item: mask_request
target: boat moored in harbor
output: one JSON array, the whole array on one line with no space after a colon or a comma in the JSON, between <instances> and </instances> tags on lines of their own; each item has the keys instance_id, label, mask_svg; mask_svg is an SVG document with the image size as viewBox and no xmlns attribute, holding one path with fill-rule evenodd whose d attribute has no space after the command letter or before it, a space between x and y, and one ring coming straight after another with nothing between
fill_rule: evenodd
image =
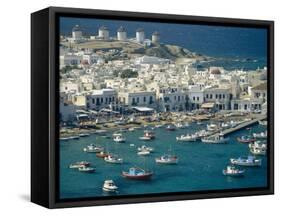
<instances>
[{"instance_id":1,"label":"boat moored in harbor","mask_svg":"<svg viewBox=\"0 0 281 216\"><path fill-rule=\"evenodd\" d=\"M115 184L113 180L105 180L103 186L103 191L110 192L115 192L119 189L118 188Z\"/></svg>"},{"instance_id":2,"label":"boat moored in harbor","mask_svg":"<svg viewBox=\"0 0 281 216\"><path fill-rule=\"evenodd\" d=\"M250 143L256 141L256 139L254 137L250 136L243 135L245 136L238 137L237 140L238 142L243 143Z\"/></svg>"},{"instance_id":3,"label":"boat moored in harbor","mask_svg":"<svg viewBox=\"0 0 281 216\"><path fill-rule=\"evenodd\" d=\"M102 151L103 152L96 153L96 157L103 158L107 157L109 154L109 153Z\"/></svg>"},{"instance_id":4,"label":"boat moored in harbor","mask_svg":"<svg viewBox=\"0 0 281 216\"><path fill-rule=\"evenodd\" d=\"M87 166L81 166L83 167L79 167L78 169L80 172L91 173L95 172L95 168Z\"/></svg>"},{"instance_id":5,"label":"boat moored in harbor","mask_svg":"<svg viewBox=\"0 0 281 216\"><path fill-rule=\"evenodd\" d=\"M244 176L245 170L241 170L232 165L230 165L226 167L227 168L223 170L223 175L227 176L238 177Z\"/></svg>"},{"instance_id":6,"label":"boat moored in harbor","mask_svg":"<svg viewBox=\"0 0 281 216\"><path fill-rule=\"evenodd\" d=\"M176 137L177 142L178 141L187 142L193 142L197 140L198 138L198 136L194 134L189 135L191 134L185 134L187 135L182 135L178 137Z\"/></svg>"},{"instance_id":7,"label":"boat moored in harbor","mask_svg":"<svg viewBox=\"0 0 281 216\"><path fill-rule=\"evenodd\" d=\"M175 131L177 129L172 125L168 125L166 128L166 130L171 131Z\"/></svg>"},{"instance_id":8,"label":"boat moored in harbor","mask_svg":"<svg viewBox=\"0 0 281 216\"><path fill-rule=\"evenodd\" d=\"M253 137L259 139L266 139L267 137L267 131L263 131L265 132L255 133L253 133Z\"/></svg>"},{"instance_id":9,"label":"boat moored in harbor","mask_svg":"<svg viewBox=\"0 0 281 216\"><path fill-rule=\"evenodd\" d=\"M90 162L84 161L78 161L80 162L76 162L69 165L69 168L73 169L77 169L82 167L86 167L90 166Z\"/></svg>"},{"instance_id":10,"label":"boat moored in harbor","mask_svg":"<svg viewBox=\"0 0 281 216\"><path fill-rule=\"evenodd\" d=\"M163 164L173 164L173 165L178 163L178 159L177 156L173 155L163 155L163 156L156 158L155 159L156 163Z\"/></svg>"},{"instance_id":11,"label":"boat moored in harbor","mask_svg":"<svg viewBox=\"0 0 281 216\"><path fill-rule=\"evenodd\" d=\"M201 141L204 143L219 144L227 143L229 139L230 138L224 138L224 136L220 134L218 135L214 135L216 136L202 138Z\"/></svg>"},{"instance_id":12,"label":"boat moored in harbor","mask_svg":"<svg viewBox=\"0 0 281 216\"><path fill-rule=\"evenodd\" d=\"M91 153L98 153L105 150L104 149L103 147L92 144L91 144L89 145L83 149L84 152Z\"/></svg>"},{"instance_id":13,"label":"boat moored in harbor","mask_svg":"<svg viewBox=\"0 0 281 216\"><path fill-rule=\"evenodd\" d=\"M122 176L129 179L138 180L147 180L151 179L151 178L153 174L153 172L151 171L145 170L141 168L137 167L131 167L128 172L124 171L122 171Z\"/></svg>"},{"instance_id":14,"label":"boat moored in harbor","mask_svg":"<svg viewBox=\"0 0 281 216\"><path fill-rule=\"evenodd\" d=\"M126 141L126 138L121 134L119 134L113 138L114 141L120 143L122 143Z\"/></svg>"},{"instance_id":15,"label":"boat moored in harbor","mask_svg":"<svg viewBox=\"0 0 281 216\"><path fill-rule=\"evenodd\" d=\"M109 163L118 164L122 164L123 162L123 158L121 158L116 155L109 154L108 156L104 157L105 162Z\"/></svg>"},{"instance_id":16,"label":"boat moored in harbor","mask_svg":"<svg viewBox=\"0 0 281 216\"><path fill-rule=\"evenodd\" d=\"M253 156L250 156L246 157L240 157L236 159L231 157L230 162L235 165L246 166L261 166L262 159L261 161L261 159L257 159L257 158Z\"/></svg>"},{"instance_id":17,"label":"boat moored in harbor","mask_svg":"<svg viewBox=\"0 0 281 216\"><path fill-rule=\"evenodd\" d=\"M250 147L250 152L254 155L266 155L267 151L266 149L257 147L252 147L251 149Z\"/></svg>"}]
</instances>

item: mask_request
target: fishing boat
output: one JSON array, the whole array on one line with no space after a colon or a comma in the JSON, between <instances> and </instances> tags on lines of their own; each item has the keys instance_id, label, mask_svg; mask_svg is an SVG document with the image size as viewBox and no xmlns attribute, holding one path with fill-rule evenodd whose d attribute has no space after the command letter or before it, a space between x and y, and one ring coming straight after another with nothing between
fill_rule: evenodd
<instances>
[{"instance_id":1,"label":"fishing boat","mask_svg":"<svg viewBox=\"0 0 281 216\"><path fill-rule=\"evenodd\" d=\"M212 133L210 131L202 130L198 131L194 134L198 137L196 138L200 138L205 137L210 135Z\"/></svg>"},{"instance_id":2,"label":"fishing boat","mask_svg":"<svg viewBox=\"0 0 281 216\"><path fill-rule=\"evenodd\" d=\"M204 143L216 144L220 144L227 143L229 139L230 138L224 138L224 136L220 134L218 135L217 135L210 137L203 138L200 140Z\"/></svg>"},{"instance_id":3,"label":"fishing boat","mask_svg":"<svg viewBox=\"0 0 281 216\"><path fill-rule=\"evenodd\" d=\"M146 156L150 154L151 152L147 150L142 150L137 153L137 154L141 156Z\"/></svg>"},{"instance_id":4,"label":"fishing boat","mask_svg":"<svg viewBox=\"0 0 281 216\"><path fill-rule=\"evenodd\" d=\"M118 188L115 184L113 180L105 180L103 186L103 191L110 192L115 192L119 189Z\"/></svg>"},{"instance_id":5,"label":"fishing boat","mask_svg":"<svg viewBox=\"0 0 281 216\"><path fill-rule=\"evenodd\" d=\"M226 167L227 168L223 170L223 175L227 176L238 177L244 176L245 170L241 170L232 165L230 165Z\"/></svg>"},{"instance_id":6,"label":"fishing boat","mask_svg":"<svg viewBox=\"0 0 281 216\"><path fill-rule=\"evenodd\" d=\"M177 129L172 125L168 125L166 128L166 130L171 131L175 131Z\"/></svg>"},{"instance_id":7,"label":"fishing boat","mask_svg":"<svg viewBox=\"0 0 281 216\"><path fill-rule=\"evenodd\" d=\"M176 164L178 163L178 159L177 156L171 155L165 155L167 154L160 156L162 157L155 158L156 163L163 164Z\"/></svg>"},{"instance_id":8,"label":"fishing boat","mask_svg":"<svg viewBox=\"0 0 281 216\"><path fill-rule=\"evenodd\" d=\"M236 159L231 157L230 162L235 165L246 166L252 166L250 167L257 166L261 166L261 161L262 163L261 159L257 159L253 156L250 156L246 157L240 157Z\"/></svg>"},{"instance_id":9,"label":"fishing boat","mask_svg":"<svg viewBox=\"0 0 281 216\"><path fill-rule=\"evenodd\" d=\"M259 139L266 139L267 137L267 131L263 132L257 133L253 133L253 137Z\"/></svg>"},{"instance_id":10,"label":"fishing boat","mask_svg":"<svg viewBox=\"0 0 281 216\"><path fill-rule=\"evenodd\" d=\"M198 136L194 134L189 135L191 134L189 134L185 134L187 135L182 135L178 137L176 137L177 142L178 141L187 142L193 142L197 140Z\"/></svg>"},{"instance_id":11,"label":"fishing boat","mask_svg":"<svg viewBox=\"0 0 281 216\"><path fill-rule=\"evenodd\" d=\"M81 167L86 167L90 166L90 162L84 161L78 161L80 162L76 162L69 165L69 168L73 169L77 169Z\"/></svg>"},{"instance_id":12,"label":"fishing boat","mask_svg":"<svg viewBox=\"0 0 281 216\"><path fill-rule=\"evenodd\" d=\"M140 140L147 141L154 139L155 139L155 135L152 131L148 130L145 130L144 133L145 134L141 137L139 137Z\"/></svg>"},{"instance_id":13,"label":"fishing boat","mask_svg":"<svg viewBox=\"0 0 281 216\"><path fill-rule=\"evenodd\" d=\"M81 172L91 173L95 172L95 168L87 166L81 166L83 167L79 167L78 170Z\"/></svg>"},{"instance_id":14,"label":"fishing boat","mask_svg":"<svg viewBox=\"0 0 281 216\"><path fill-rule=\"evenodd\" d=\"M252 148L258 148L266 150L267 148L267 144L260 141L255 141L254 143L250 143L249 146L250 150Z\"/></svg>"},{"instance_id":15,"label":"fishing boat","mask_svg":"<svg viewBox=\"0 0 281 216\"><path fill-rule=\"evenodd\" d=\"M243 136L237 138L237 141L241 143L250 143L256 141L256 139L254 137L250 136L243 135Z\"/></svg>"},{"instance_id":16,"label":"fishing boat","mask_svg":"<svg viewBox=\"0 0 281 216\"><path fill-rule=\"evenodd\" d=\"M123 158L121 158L115 155L109 154L108 156L104 157L105 162L109 163L118 164L122 164L123 162Z\"/></svg>"},{"instance_id":17,"label":"fishing boat","mask_svg":"<svg viewBox=\"0 0 281 216\"><path fill-rule=\"evenodd\" d=\"M211 131L212 132L218 130L218 126L215 124L207 124L207 131Z\"/></svg>"},{"instance_id":18,"label":"fishing boat","mask_svg":"<svg viewBox=\"0 0 281 216\"><path fill-rule=\"evenodd\" d=\"M122 143L126 141L126 138L121 134L118 135L113 138L113 139L115 142Z\"/></svg>"},{"instance_id":19,"label":"fishing boat","mask_svg":"<svg viewBox=\"0 0 281 216\"><path fill-rule=\"evenodd\" d=\"M135 167L131 167L128 172L124 171L122 171L122 176L129 179L138 180L147 180L151 179L151 178L153 174L153 172L151 171L145 170L141 168Z\"/></svg>"},{"instance_id":20,"label":"fishing boat","mask_svg":"<svg viewBox=\"0 0 281 216\"><path fill-rule=\"evenodd\" d=\"M254 155L266 155L267 150L263 148L256 147L252 147L251 149L250 147L250 152Z\"/></svg>"},{"instance_id":21,"label":"fishing boat","mask_svg":"<svg viewBox=\"0 0 281 216\"><path fill-rule=\"evenodd\" d=\"M109 154L109 153L102 151L103 152L96 153L96 157L103 158L107 157Z\"/></svg>"},{"instance_id":22,"label":"fishing boat","mask_svg":"<svg viewBox=\"0 0 281 216\"><path fill-rule=\"evenodd\" d=\"M91 153L98 153L105 150L104 149L103 147L92 144L91 144L89 145L83 149L84 152Z\"/></svg>"},{"instance_id":23,"label":"fishing boat","mask_svg":"<svg viewBox=\"0 0 281 216\"><path fill-rule=\"evenodd\" d=\"M263 126L267 126L267 121L265 120L261 121L259 121L259 124Z\"/></svg>"},{"instance_id":24,"label":"fishing boat","mask_svg":"<svg viewBox=\"0 0 281 216\"><path fill-rule=\"evenodd\" d=\"M143 145L140 147L138 147L138 151L146 151L153 152L154 150L154 148L146 146L147 145Z\"/></svg>"}]
</instances>

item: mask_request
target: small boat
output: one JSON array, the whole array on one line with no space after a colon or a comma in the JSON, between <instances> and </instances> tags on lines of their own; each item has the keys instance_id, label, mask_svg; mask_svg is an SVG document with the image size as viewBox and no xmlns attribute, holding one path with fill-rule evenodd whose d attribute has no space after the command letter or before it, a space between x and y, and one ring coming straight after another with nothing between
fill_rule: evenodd
<instances>
[{"instance_id":1,"label":"small boat","mask_svg":"<svg viewBox=\"0 0 281 216\"><path fill-rule=\"evenodd\" d=\"M140 140L147 141L154 139L155 139L155 135L152 131L146 130L145 129L144 134L142 137L139 137Z\"/></svg>"},{"instance_id":2,"label":"small boat","mask_svg":"<svg viewBox=\"0 0 281 216\"><path fill-rule=\"evenodd\" d=\"M131 132L135 131L135 128L134 127L130 128L127 130Z\"/></svg>"},{"instance_id":3,"label":"small boat","mask_svg":"<svg viewBox=\"0 0 281 216\"><path fill-rule=\"evenodd\" d=\"M180 129L184 129L185 128L184 124L183 124L180 122L179 122L175 124L175 128L176 127Z\"/></svg>"},{"instance_id":4,"label":"small boat","mask_svg":"<svg viewBox=\"0 0 281 216\"><path fill-rule=\"evenodd\" d=\"M77 169L81 167L86 167L90 166L90 162L84 161L78 161L80 162L76 162L69 165L69 168L73 169Z\"/></svg>"},{"instance_id":5,"label":"small boat","mask_svg":"<svg viewBox=\"0 0 281 216\"><path fill-rule=\"evenodd\" d=\"M229 139L230 138L224 138L224 136L222 135L215 135L217 136L203 138L200 140L204 143L216 144L220 144L227 143Z\"/></svg>"},{"instance_id":6,"label":"small boat","mask_svg":"<svg viewBox=\"0 0 281 216\"><path fill-rule=\"evenodd\" d=\"M215 131L219 129L217 125L215 124L207 124L207 131L211 131L211 132Z\"/></svg>"},{"instance_id":7,"label":"small boat","mask_svg":"<svg viewBox=\"0 0 281 216\"><path fill-rule=\"evenodd\" d=\"M123 158L120 158L115 155L113 155L109 154L108 156L104 157L104 160L108 163L118 164L122 164L123 162Z\"/></svg>"},{"instance_id":8,"label":"small boat","mask_svg":"<svg viewBox=\"0 0 281 216\"><path fill-rule=\"evenodd\" d=\"M204 130L199 130L201 131L198 131L194 134L198 137L196 138L200 138L208 136L212 133L211 132Z\"/></svg>"},{"instance_id":9,"label":"small boat","mask_svg":"<svg viewBox=\"0 0 281 216\"><path fill-rule=\"evenodd\" d=\"M202 125L203 124L202 121L197 121L196 124L198 125Z\"/></svg>"},{"instance_id":10,"label":"small boat","mask_svg":"<svg viewBox=\"0 0 281 216\"><path fill-rule=\"evenodd\" d=\"M250 143L256 141L256 139L250 136L244 136L246 135L239 137L237 139L238 142L245 143Z\"/></svg>"},{"instance_id":11,"label":"small boat","mask_svg":"<svg viewBox=\"0 0 281 216\"><path fill-rule=\"evenodd\" d=\"M267 137L267 131L263 132L257 133L253 133L253 137L259 139L266 139Z\"/></svg>"},{"instance_id":12,"label":"small boat","mask_svg":"<svg viewBox=\"0 0 281 216\"><path fill-rule=\"evenodd\" d=\"M153 152L154 150L154 148L146 146L147 145L143 145L140 147L138 147L138 151L146 151Z\"/></svg>"},{"instance_id":13,"label":"small boat","mask_svg":"<svg viewBox=\"0 0 281 216\"><path fill-rule=\"evenodd\" d=\"M189 142L193 142L197 140L198 136L194 134L189 135L189 134L185 135L181 135L180 137L176 137L176 140L179 141Z\"/></svg>"},{"instance_id":14,"label":"small boat","mask_svg":"<svg viewBox=\"0 0 281 216\"><path fill-rule=\"evenodd\" d=\"M267 144L259 141L255 141L254 143L250 143L249 146L250 150L252 148L257 148L265 150L267 149Z\"/></svg>"},{"instance_id":15,"label":"small boat","mask_svg":"<svg viewBox=\"0 0 281 216\"><path fill-rule=\"evenodd\" d=\"M226 167L227 168L223 170L223 175L227 176L238 177L244 176L245 170L241 170L232 165L230 165Z\"/></svg>"},{"instance_id":16,"label":"small boat","mask_svg":"<svg viewBox=\"0 0 281 216\"><path fill-rule=\"evenodd\" d=\"M147 150L142 150L137 153L137 154L141 156L146 156L150 154L151 152Z\"/></svg>"},{"instance_id":17,"label":"small boat","mask_svg":"<svg viewBox=\"0 0 281 216\"><path fill-rule=\"evenodd\" d=\"M261 166L261 159L257 159L253 156L250 156L246 157L240 157L236 159L232 158L230 160L231 163L235 165L246 166Z\"/></svg>"},{"instance_id":18,"label":"small boat","mask_svg":"<svg viewBox=\"0 0 281 216\"><path fill-rule=\"evenodd\" d=\"M83 167L79 167L78 169L80 172L84 172L89 173L95 172L95 168L86 166L81 166Z\"/></svg>"},{"instance_id":19,"label":"small boat","mask_svg":"<svg viewBox=\"0 0 281 216\"><path fill-rule=\"evenodd\" d=\"M229 123L223 122L221 125L222 128L225 129L232 127L231 126L231 124Z\"/></svg>"},{"instance_id":20,"label":"small boat","mask_svg":"<svg viewBox=\"0 0 281 216\"><path fill-rule=\"evenodd\" d=\"M79 137L86 137L91 135L88 133L81 133L80 132Z\"/></svg>"},{"instance_id":21,"label":"small boat","mask_svg":"<svg viewBox=\"0 0 281 216\"><path fill-rule=\"evenodd\" d=\"M164 155L158 158L155 158L156 163L163 164L173 164L173 165L178 163L178 158L176 156L172 155Z\"/></svg>"},{"instance_id":22,"label":"small boat","mask_svg":"<svg viewBox=\"0 0 281 216\"><path fill-rule=\"evenodd\" d=\"M96 153L96 156L100 158L104 158L108 156L110 154L108 153L107 153L103 151L102 152Z\"/></svg>"},{"instance_id":23,"label":"small boat","mask_svg":"<svg viewBox=\"0 0 281 216\"><path fill-rule=\"evenodd\" d=\"M259 124L263 126L267 126L267 121L265 120L261 121L259 121Z\"/></svg>"},{"instance_id":24,"label":"small boat","mask_svg":"<svg viewBox=\"0 0 281 216\"><path fill-rule=\"evenodd\" d=\"M113 139L115 142L122 143L126 141L126 138L121 134L118 135L113 138Z\"/></svg>"},{"instance_id":25,"label":"small boat","mask_svg":"<svg viewBox=\"0 0 281 216\"><path fill-rule=\"evenodd\" d=\"M84 152L91 153L98 153L104 151L104 148L93 144L88 145L86 148L83 149Z\"/></svg>"},{"instance_id":26,"label":"small boat","mask_svg":"<svg viewBox=\"0 0 281 216\"><path fill-rule=\"evenodd\" d=\"M107 192L115 192L119 189L118 188L115 184L113 180L105 180L103 186L103 190Z\"/></svg>"},{"instance_id":27,"label":"small boat","mask_svg":"<svg viewBox=\"0 0 281 216\"><path fill-rule=\"evenodd\" d=\"M166 130L171 131L175 131L177 129L172 125L168 125L166 128Z\"/></svg>"},{"instance_id":28,"label":"small boat","mask_svg":"<svg viewBox=\"0 0 281 216\"><path fill-rule=\"evenodd\" d=\"M266 155L267 151L266 149L257 147L252 147L251 149L250 147L250 152L254 155Z\"/></svg>"},{"instance_id":29,"label":"small boat","mask_svg":"<svg viewBox=\"0 0 281 216\"><path fill-rule=\"evenodd\" d=\"M148 180L152 177L153 173L154 172L146 170L136 167L131 167L128 172L124 171L122 171L122 176L129 179L138 180Z\"/></svg>"}]
</instances>

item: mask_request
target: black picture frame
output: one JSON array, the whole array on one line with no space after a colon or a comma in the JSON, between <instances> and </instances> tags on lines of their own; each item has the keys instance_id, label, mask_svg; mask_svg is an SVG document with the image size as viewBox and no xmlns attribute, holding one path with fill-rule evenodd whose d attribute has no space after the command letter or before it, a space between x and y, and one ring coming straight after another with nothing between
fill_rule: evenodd
<instances>
[{"instance_id":1,"label":"black picture frame","mask_svg":"<svg viewBox=\"0 0 281 216\"><path fill-rule=\"evenodd\" d=\"M106 205L132 203L198 199L262 195L274 194L274 21L237 19L193 16L148 13L117 11L84 9L54 7L50 7L36 12L31 15L31 126L31 201L48 208L76 207L81 206ZM68 17L92 18L116 19L142 21L154 21L168 23L205 24L205 25L228 26L266 28L268 33L267 41L268 53L267 59L268 65L268 132L268 142L269 146L268 151L268 187L262 188L238 189L174 193L167 193L148 195L133 195L113 197L104 197L100 198L60 200L57 195L58 187L58 179L59 175L58 162L59 153L58 148L58 126L57 122L59 111L58 101L59 87L58 61L59 51L58 42L59 38L58 19L61 16Z\"/></svg>"}]
</instances>

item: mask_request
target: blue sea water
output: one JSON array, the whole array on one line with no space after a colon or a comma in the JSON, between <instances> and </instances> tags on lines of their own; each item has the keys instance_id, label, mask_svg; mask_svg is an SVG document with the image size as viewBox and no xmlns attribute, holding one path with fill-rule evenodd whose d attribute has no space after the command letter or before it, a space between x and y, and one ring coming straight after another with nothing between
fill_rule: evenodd
<instances>
[{"instance_id":1,"label":"blue sea water","mask_svg":"<svg viewBox=\"0 0 281 216\"><path fill-rule=\"evenodd\" d=\"M179 129L173 132L168 132L163 128L155 129L156 139L148 142L141 141L137 138L143 134L143 130L139 130L125 133L127 139L127 143L117 144L111 139L99 137L97 142L102 146L106 147L108 151L115 153L124 158L124 164L109 164L98 158L93 154L83 152L83 148L91 143L95 143L97 134L75 140L69 141L60 141L60 198L102 197L110 195L102 191L102 186L105 179L113 179L119 188L119 192L114 195L127 195L169 192L181 192L242 188L265 187L267 184L267 160L266 156L260 156L262 159L262 166L258 167L246 168L245 176L240 178L227 177L222 175L222 171L229 163L230 158L242 156L248 156L249 152L248 145L239 143L235 139L243 134L248 134L248 130L242 130L229 135L230 141L226 144L205 144L199 141L188 143L176 142L176 136L187 133L191 133L199 129L203 129L206 125L198 125L193 123L188 129ZM137 181L125 179L121 175L122 170L127 170L133 166L144 167L153 171L154 175L150 181ZM160 165L155 163L155 157L158 157L167 152L172 147L173 152L179 157L179 161L178 165ZM82 160L87 160L96 167L96 173L82 173L77 170L68 168L69 164ZM146 157L137 155L137 147L144 144L155 148L155 152ZM252 126L252 132L259 132L265 130L265 127L258 125ZM134 147L129 146L133 143Z\"/></svg>"},{"instance_id":2,"label":"blue sea water","mask_svg":"<svg viewBox=\"0 0 281 216\"><path fill-rule=\"evenodd\" d=\"M127 31L128 37L135 37L135 30L140 27L144 29L147 38L151 38L151 34L155 31L159 32L161 36L161 42L169 44L179 45L191 51L213 57L218 57L221 59L210 64L217 66L223 66L229 69L240 69L249 70L261 68L267 65L267 30L262 28L238 27L216 26L166 23L132 21L112 20L96 19L72 18L62 17L60 20L60 30L61 34L70 34L74 25L79 24L84 32L87 34L97 34L98 28L103 25L107 26L110 31L110 36L116 36L116 31L120 26L124 26Z\"/></svg>"}]
</instances>

